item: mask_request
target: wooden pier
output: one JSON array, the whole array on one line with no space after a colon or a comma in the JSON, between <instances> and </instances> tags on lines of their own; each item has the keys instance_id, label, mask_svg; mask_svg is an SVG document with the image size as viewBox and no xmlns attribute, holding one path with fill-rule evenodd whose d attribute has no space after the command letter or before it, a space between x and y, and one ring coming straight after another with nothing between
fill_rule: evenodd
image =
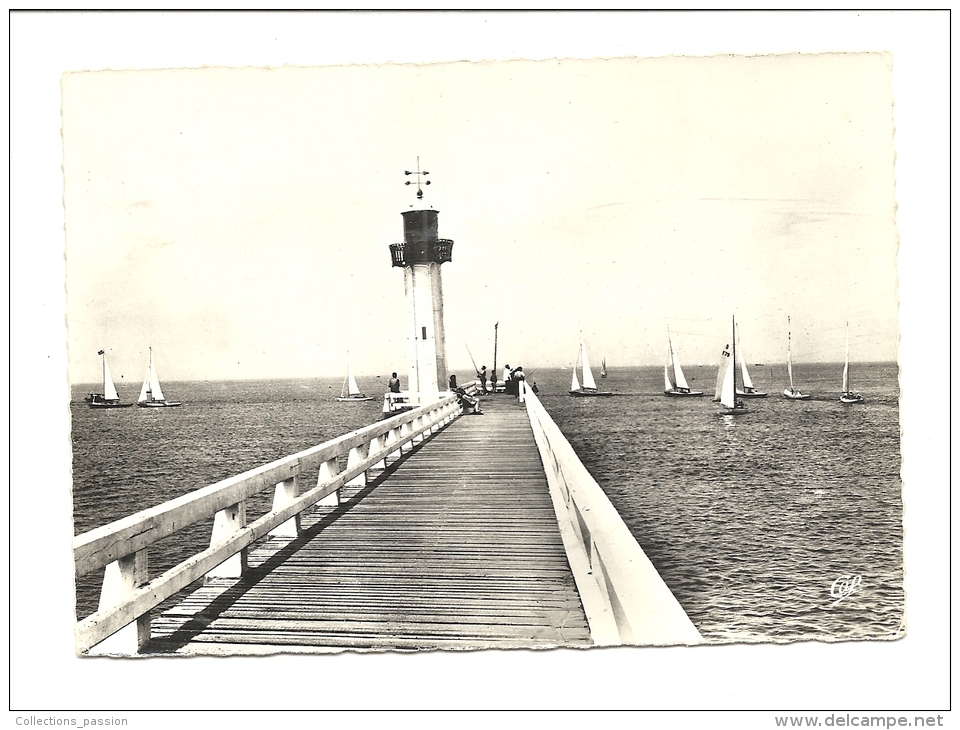
<instances>
[{"instance_id":1,"label":"wooden pier","mask_svg":"<svg viewBox=\"0 0 960 730\"><path fill-rule=\"evenodd\" d=\"M515 399L505 396L484 399L483 415L462 416L367 484L345 492L340 506L323 508L304 518L299 538L273 538L248 556L249 570L240 581L219 577L152 622L152 638L142 653L230 654L353 649L452 649L525 647L588 646L592 643L589 627L565 553L547 483L526 411Z\"/></svg>"},{"instance_id":2,"label":"wooden pier","mask_svg":"<svg viewBox=\"0 0 960 730\"><path fill-rule=\"evenodd\" d=\"M80 655L234 654L445 649L582 647L623 644L696 644L703 640L592 476L587 471L536 396L521 389L521 401L507 395L483 398L483 415L463 415L455 395L447 394L409 411L77 536L73 544L77 576L104 570L99 610L76 624L77 650ZM149 575L148 550L186 526L214 518L210 546L157 576ZM273 489L272 508L248 521L247 501ZM159 608L199 581L200 587L157 615Z\"/></svg>"}]
</instances>

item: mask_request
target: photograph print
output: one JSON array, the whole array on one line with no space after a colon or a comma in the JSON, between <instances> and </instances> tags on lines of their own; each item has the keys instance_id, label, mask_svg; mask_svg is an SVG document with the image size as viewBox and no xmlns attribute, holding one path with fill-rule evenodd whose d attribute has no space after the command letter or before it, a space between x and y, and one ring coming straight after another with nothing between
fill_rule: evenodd
<instances>
[{"instance_id":1,"label":"photograph print","mask_svg":"<svg viewBox=\"0 0 960 730\"><path fill-rule=\"evenodd\" d=\"M68 72L61 79L77 654L127 656L381 652L900 640L905 634L893 73L889 52L600 58L325 66L167 68Z\"/></svg>"}]
</instances>

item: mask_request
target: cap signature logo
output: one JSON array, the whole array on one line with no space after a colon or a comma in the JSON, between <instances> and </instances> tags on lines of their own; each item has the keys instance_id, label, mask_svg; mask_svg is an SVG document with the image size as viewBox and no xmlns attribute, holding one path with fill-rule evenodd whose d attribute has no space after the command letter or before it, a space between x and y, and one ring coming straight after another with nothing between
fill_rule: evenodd
<instances>
[{"instance_id":1,"label":"cap signature logo","mask_svg":"<svg viewBox=\"0 0 960 730\"><path fill-rule=\"evenodd\" d=\"M856 592L862 582L861 575L852 576L846 575L838 578L831 584L830 595L837 599L831 604L834 608L845 598Z\"/></svg>"}]
</instances>

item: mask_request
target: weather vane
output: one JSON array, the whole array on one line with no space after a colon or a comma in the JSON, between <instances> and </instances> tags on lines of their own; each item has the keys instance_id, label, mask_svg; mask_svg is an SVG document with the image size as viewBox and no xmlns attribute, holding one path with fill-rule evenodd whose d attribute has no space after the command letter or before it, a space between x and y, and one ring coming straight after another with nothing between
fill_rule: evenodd
<instances>
[{"instance_id":1,"label":"weather vane","mask_svg":"<svg viewBox=\"0 0 960 730\"><path fill-rule=\"evenodd\" d=\"M408 176L413 175L417 175L417 199L423 199L423 192L421 188L421 176L425 176L429 175L429 172L420 170L419 155L417 158L417 171L411 171L405 170L404 174ZM426 180L422 183L425 185L431 185L431 180ZM412 185L412 180L407 180L404 185Z\"/></svg>"}]
</instances>

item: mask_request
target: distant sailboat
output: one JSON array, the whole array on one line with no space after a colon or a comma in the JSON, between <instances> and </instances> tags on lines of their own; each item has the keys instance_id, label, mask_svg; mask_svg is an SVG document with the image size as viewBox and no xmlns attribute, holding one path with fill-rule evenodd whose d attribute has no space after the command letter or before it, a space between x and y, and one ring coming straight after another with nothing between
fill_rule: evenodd
<instances>
[{"instance_id":1,"label":"distant sailboat","mask_svg":"<svg viewBox=\"0 0 960 730\"><path fill-rule=\"evenodd\" d=\"M842 393L840 397L840 402L847 404L862 403L864 400L860 394L851 390L850 386L849 367L849 326L847 323L847 329L845 355L845 360L842 378Z\"/></svg>"},{"instance_id":2,"label":"distant sailboat","mask_svg":"<svg viewBox=\"0 0 960 730\"><path fill-rule=\"evenodd\" d=\"M701 391L695 391L690 389L685 378L678 358L672 344L672 339L668 330L668 357L664 367L664 394L671 397L681 397L702 396L705 394ZM673 376L671 379L671 370L672 369Z\"/></svg>"},{"instance_id":3,"label":"distant sailboat","mask_svg":"<svg viewBox=\"0 0 960 730\"><path fill-rule=\"evenodd\" d=\"M793 400L809 400L812 396L804 394L799 390L795 388L792 367L791 338L790 323L790 319L788 316L788 338L787 361L787 367L790 384L790 388L783 391L783 395L787 398Z\"/></svg>"},{"instance_id":4,"label":"distant sailboat","mask_svg":"<svg viewBox=\"0 0 960 730\"><path fill-rule=\"evenodd\" d=\"M113 381L110 372L106 359L104 349L97 352L102 358L103 384L103 393L91 393L85 399L90 407L99 409L108 408L119 408L132 406L132 403L121 403Z\"/></svg>"},{"instance_id":5,"label":"distant sailboat","mask_svg":"<svg viewBox=\"0 0 960 730\"><path fill-rule=\"evenodd\" d=\"M732 354L729 358L725 357L720 369L722 374L719 401L726 408L727 414L738 415L747 412L737 388L737 345L736 324L733 320L733 345ZM724 355L728 354L725 349Z\"/></svg>"},{"instance_id":6,"label":"distant sailboat","mask_svg":"<svg viewBox=\"0 0 960 730\"><path fill-rule=\"evenodd\" d=\"M600 376L601 378L605 378L607 376L605 360L604 358L601 365Z\"/></svg>"},{"instance_id":7,"label":"distant sailboat","mask_svg":"<svg viewBox=\"0 0 960 730\"><path fill-rule=\"evenodd\" d=\"M576 364L573 369L573 375L569 395L577 397L612 396L612 392L602 392L598 390L590 367L584 342L581 335L580 349L578 359L581 365L583 380L583 385L581 386L577 376Z\"/></svg>"},{"instance_id":8,"label":"distant sailboat","mask_svg":"<svg viewBox=\"0 0 960 730\"><path fill-rule=\"evenodd\" d=\"M352 366L348 361L348 373L342 386L341 396L336 399L340 402L358 402L374 400L373 396L367 396L361 392L355 379L352 370Z\"/></svg>"},{"instance_id":9,"label":"distant sailboat","mask_svg":"<svg viewBox=\"0 0 960 730\"><path fill-rule=\"evenodd\" d=\"M735 334L734 332L735 341L734 345L735 349L740 349L740 367L742 378L742 389L737 391L737 395L741 397L758 398L767 397L767 393L759 391L755 388L749 375L739 338L738 330L735 325Z\"/></svg>"},{"instance_id":10,"label":"distant sailboat","mask_svg":"<svg viewBox=\"0 0 960 730\"><path fill-rule=\"evenodd\" d=\"M148 369L143 382L137 404L140 407L148 408L175 407L182 405L180 402L166 401L162 392L154 362L152 351L152 346L149 349L149 360Z\"/></svg>"}]
</instances>

